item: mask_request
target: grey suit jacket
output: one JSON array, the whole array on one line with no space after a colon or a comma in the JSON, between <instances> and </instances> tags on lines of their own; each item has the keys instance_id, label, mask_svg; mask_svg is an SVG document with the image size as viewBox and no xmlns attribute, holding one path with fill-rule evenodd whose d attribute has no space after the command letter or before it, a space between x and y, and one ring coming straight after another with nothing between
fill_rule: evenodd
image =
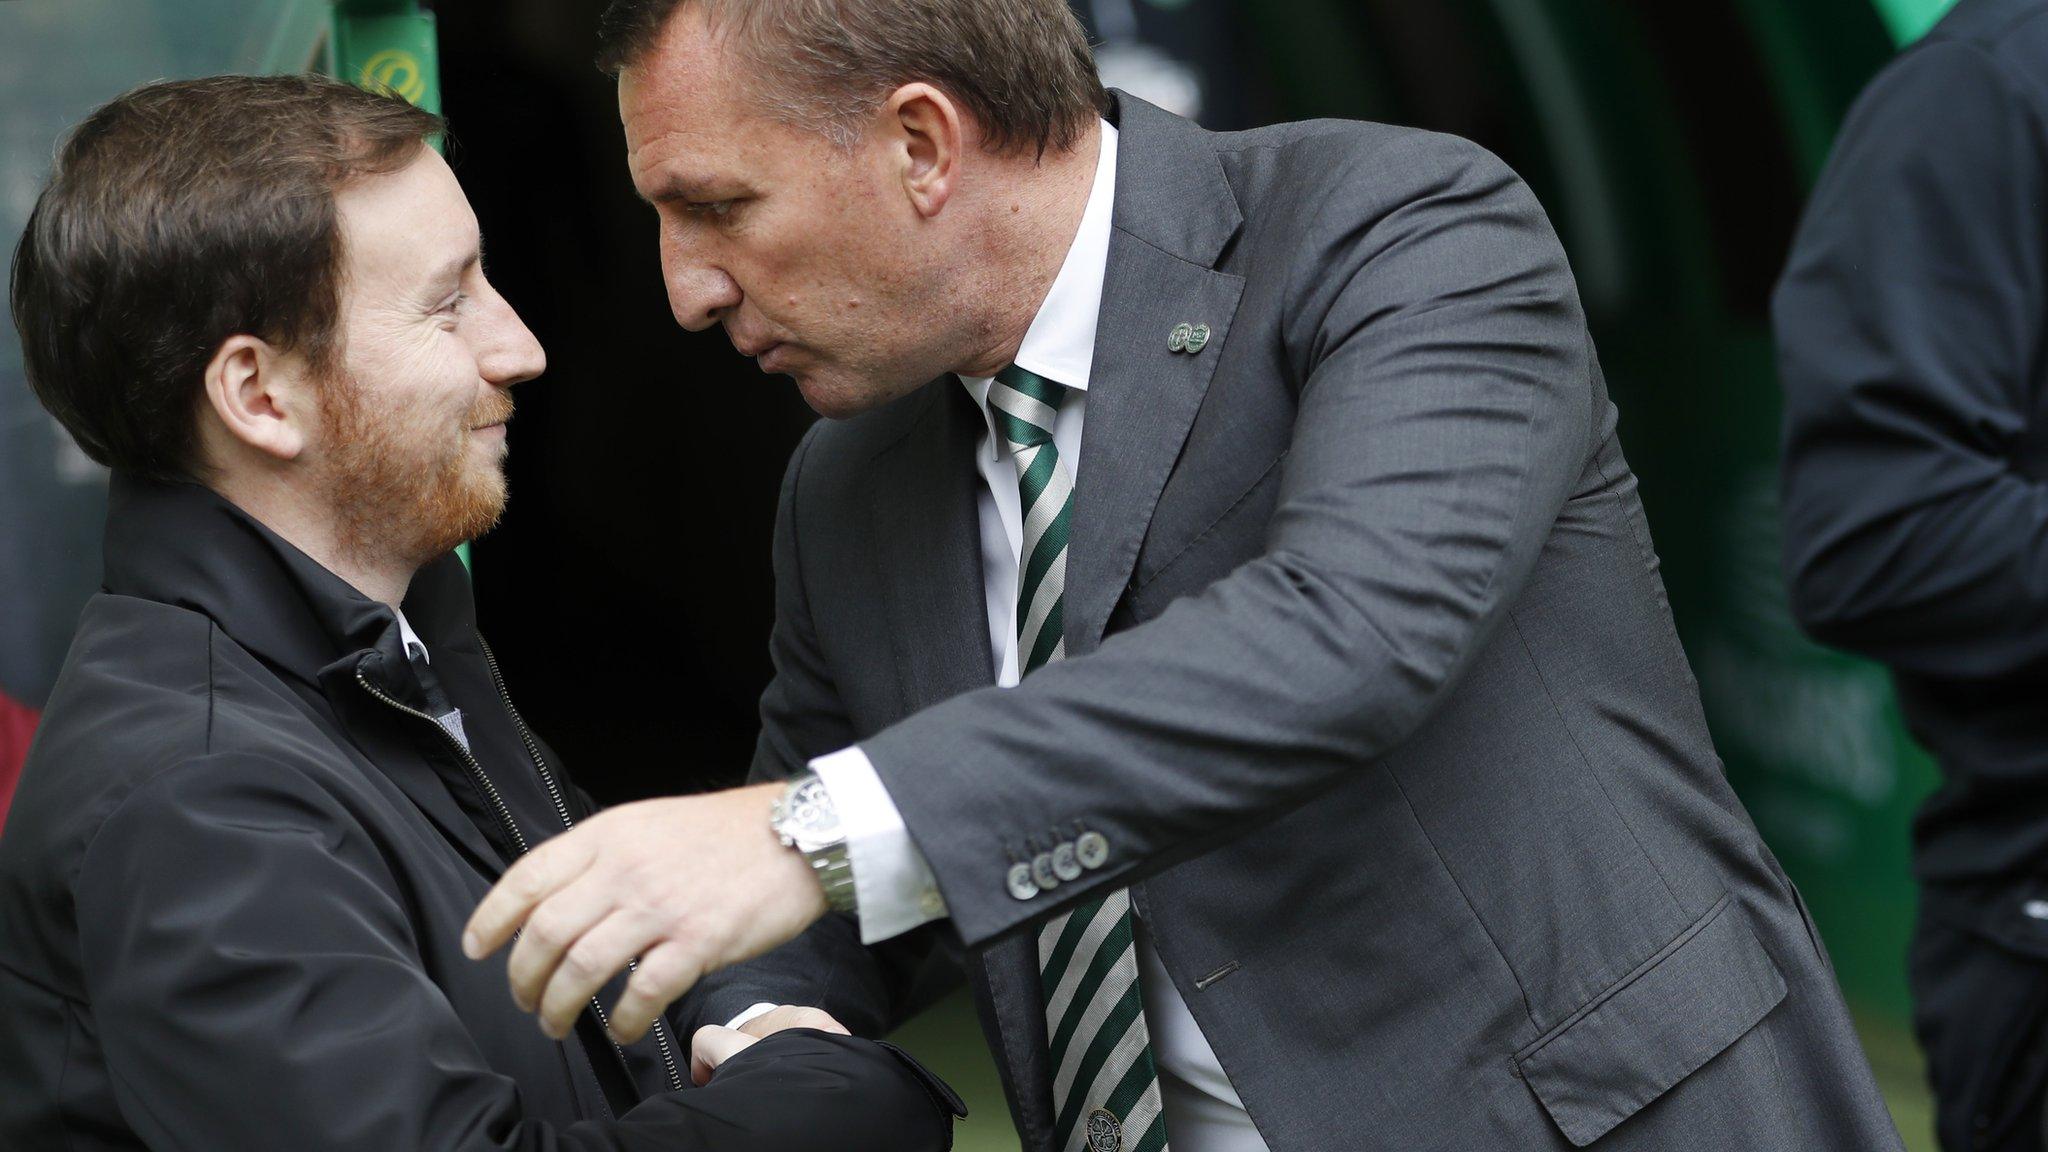
<instances>
[{"instance_id":1,"label":"grey suit jacket","mask_svg":"<svg viewBox=\"0 0 2048 1152\"><path fill-rule=\"evenodd\" d=\"M1026 1147L1051 1149L1050 1091L1031 927L1089 894L1129 885L1169 971L1273 1152L1349 1149L1880 1149L1900 1147L1800 900L1725 783L1667 606L1647 528L1564 255L1528 189L1494 157L1459 139L1372 124L1315 121L1218 136L1118 93L1119 179L1064 593L1066 658L1007 691L992 688L975 518L977 413L950 376L885 409L811 431L787 470L777 535L776 676L765 697L756 774L772 778L858 740L871 758L938 879L952 918L869 950L848 920L830 917L784 950L715 978L698 997L707 1021L761 999L822 1005L859 1030L881 1031L930 996L963 951ZM1028 901L1007 892L1008 866L1079 822L1108 837L1109 864ZM1169 351L1167 332L1184 320L1216 333L1198 355Z\"/></svg>"}]
</instances>

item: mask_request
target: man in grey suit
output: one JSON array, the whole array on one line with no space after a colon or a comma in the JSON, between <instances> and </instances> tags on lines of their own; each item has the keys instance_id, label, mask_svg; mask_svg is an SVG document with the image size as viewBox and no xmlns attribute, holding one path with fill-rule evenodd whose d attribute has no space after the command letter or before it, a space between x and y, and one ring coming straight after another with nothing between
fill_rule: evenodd
<instances>
[{"instance_id":1,"label":"man in grey suit","mask_svg":"<svg viewBox=\"0 0 2048 1152\"><path fill-rule=\"evenodd\" d=\"M699 1022L889 1030L965 965L1026 1147L1036 1152L1396 1149L1897 1149L1810 919L1723 779L1665 601L1647 529L1565 258L1531 193L1497 160L1462 140L1384 126L1320 121L1217 136L1095 82L1082 32L1056 0L619 0L606 26L636 184L657 209L670 302L685 327L719 326L824 413L788 467L775 541L779 607L753 787L624 807L540 848L503 880L472 919L472 956L527 927L508 959L515 995L557 1029L603 976L640 957L611 1023L627 1038L692 984Z\"/></svg>"}]
</instances>

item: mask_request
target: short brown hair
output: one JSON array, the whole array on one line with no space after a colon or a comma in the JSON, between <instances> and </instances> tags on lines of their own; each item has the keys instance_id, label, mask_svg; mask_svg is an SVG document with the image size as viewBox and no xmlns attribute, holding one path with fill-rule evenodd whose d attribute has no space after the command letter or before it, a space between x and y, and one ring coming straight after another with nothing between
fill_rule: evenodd
<instances>
[{"instance_id":1,"label":"short brown hair","mask_svg":"<svg viewBox=\"0 0 2048 1152\"><path fill-rule=\"evenodd\" d=\"M156 480L198 475L196 414L206 365L225 339L246 332L303 354L319 367L330 367L336 352L343 245L333 196L356 177L402 169L443 125L440 118L393 98L316 76L228 76L147 84L90 113L60 145L53 174L31 213L12 265L12 313L21 334L27 376L39 399L94 461Z\"/></svg>"},{"instance_id":2,"label":"short brown hair","mask_svg":"<svg viewBox=\"0 0 2048 1152\"><path fill-rule=\"evenodd\" d=\"M780 120L823 133L845 147L858 138L859 123L887 93L908 82L927 81L962 102L979 123L993 151L1069 149L1109 106L1083 28L1064 0L615 0L600 21L598 67L613 74L634 64L651 48L671 15L686 2L696 4L758 79L750 93Z\"/></svg>"}]
</instances>

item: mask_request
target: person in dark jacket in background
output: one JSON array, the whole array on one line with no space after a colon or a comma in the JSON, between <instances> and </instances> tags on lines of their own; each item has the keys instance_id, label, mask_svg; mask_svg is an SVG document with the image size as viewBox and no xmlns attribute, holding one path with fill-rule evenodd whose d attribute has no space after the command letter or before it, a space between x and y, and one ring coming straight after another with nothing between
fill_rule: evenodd
<instances>
[{"instance_id":1,"label":"person in dark jacket in background","mask_svg":"<svg viewBox=\"0 0 2048 1152\"><path fill-rule=\"evenodd\" d=\"M1773 308L1786 401L1783 477L1786 564L1794 613L1814 637L1889 665L1912 733L1937 757L1945 780L1917 817L1913 849L1922 905L1909 965L1919 1031L1936 1095L1939 1135L1945 1149L2041 1149L2048 1013L2048 360L2048 0L1965 0L1870 85L1848 119L1800 229Z\"/></svg>"},{"instance_id":2,"label":"person in dark jacket in background","mask_svg":"<svg viewBox=\"0 0 2048 1152\"><path fill-rule=\"evenodd\" d=\"M723 1066L695 1087L672 1022L631 1046L613 1043L596 1004L554 1038L534 1031L495 966L465 961L458 940L469 911L514 858L592 810L516 712L481 635L455 544L489 529L502 509L510 387L543 371L542 349L483 275L476 222L448 166L425 142L441 122L399 101L310 77L225 77L141 87L92 114L65 144L15 258L13 302L33 386L88 454L113 468L104 591L89 603L26 766L0 853L0 1149L548 1150L755 1152L945 1149L959 1102L894 1048L810 1029L760 1041L715 1027L695 1037L699 1061Z\"/></svg>"}]
</instances>

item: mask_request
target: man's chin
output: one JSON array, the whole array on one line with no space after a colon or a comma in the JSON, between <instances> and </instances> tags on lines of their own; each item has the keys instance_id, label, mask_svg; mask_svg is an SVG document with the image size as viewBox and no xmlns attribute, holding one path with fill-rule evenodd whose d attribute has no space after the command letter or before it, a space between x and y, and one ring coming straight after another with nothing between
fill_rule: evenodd
<instances>
[{"instance_id":1,"label":"man's chin","mask_svg":"<svg viewBox=\"0 0 2048 1152\"><path fill-rule=\"evenodd\" d=\"M881 407L914 391L926 381L918 381L905 386L890 386L867 380L856 380L813 373L788 373L794 380L806 404L822 417L834 420L848 419Z\"/></svg>"},{"instance_id":2,"label":"man's chin","mask_svg":"<svg viewBox=\"0 0 2048 1152\"><path fill-rule=\"evenodd\" d=\"M469 477L461 487L442 496L427 498L414 513L425 530L418 553L422 563L451 551L461 544L482 538L498 526L508 502L508 486L502 473Z\"/></svg>"},{"instance_id":3,"label":"man's chin","mask_svg":"<svg viewBox=\"0 0 2048 1152\"><path fill-rule=\"evenodd\" d=\"M479 539L498 526L506 509L509 497L508 482L501 472L496 472L474 490L460 513L463 518L463 540Z\"/></svg>"}]
</instances>

